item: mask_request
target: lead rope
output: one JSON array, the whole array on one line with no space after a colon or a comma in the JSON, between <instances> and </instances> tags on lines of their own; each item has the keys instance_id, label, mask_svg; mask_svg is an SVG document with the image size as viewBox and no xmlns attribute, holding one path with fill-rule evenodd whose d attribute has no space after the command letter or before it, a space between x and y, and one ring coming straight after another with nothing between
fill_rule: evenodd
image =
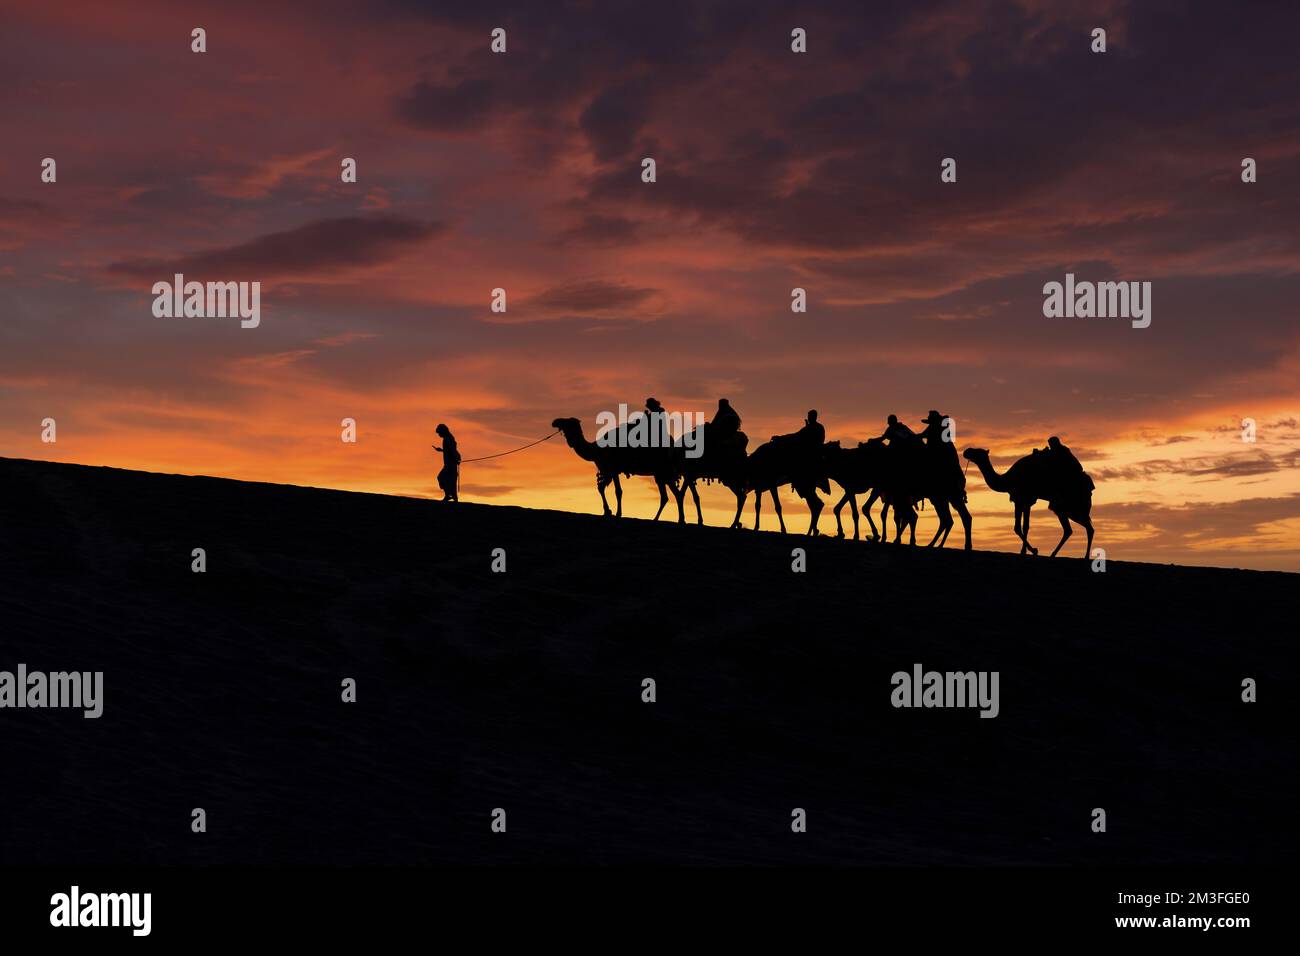
<instances>
[{"instance_id":1,"label":"lead rope","mask_svg":"<svg viewBox=\"0 0 1300 956\"><path fill-rule=\"evenodd\" d=\"M540 444L554 437L561 432L557 429L556 431L536 441L512 450L496 454L469 459L462 459L457 463L456 480L456 500L459 501L459 465L464 463L481 461L510 455L522 451Z\"/></svg>"},{"instance_id":2,"label":"lead rope","mask_svg":"<svg viewBox=\"0 0 1300 956\"><path fill-rule=\"evenodd\" d=\"M469 459L462 459L461 463L466 463L492 459L509 455L522 451L540 444L551 439L561 432L557 429L556 431L538 440L512 450L496 454Z\"/></svg>"}]
</instances>

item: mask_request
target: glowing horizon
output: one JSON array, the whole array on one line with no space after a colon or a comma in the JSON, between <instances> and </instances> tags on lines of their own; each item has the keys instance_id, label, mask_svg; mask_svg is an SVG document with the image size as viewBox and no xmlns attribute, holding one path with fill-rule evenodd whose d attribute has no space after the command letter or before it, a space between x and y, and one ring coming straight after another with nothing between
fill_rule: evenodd
<instances>
[{"instance_id":1,"label":"glowing horizon","mask_svg":"<svg viewBox=\"0 0 1300 956\"><path fill-rule=\"evenodd\" d=\"M849 445L881 433L890 412L915 425L933 407L957 419L959 447L988 447L999 470L1058 433L1095 477L1096 544L1112 559L1300 570L1300 133L1290 124L1299 65L1277 25L1243 21L1232 43L1220 43L1214 15L1187 20L1173 39L1159 13L1123 1L1106 7L1111 51L1089 54L1091 19L1028 0L1006 6L897 3L845 17L832 7L809 15L809 54L790 54L788 10L758 2L741 17L661 17L637 9L534 12L525 4L491 12L511 31L510 53L489 53L490 16L380 2L369 15L326 3L309 20L243 1L181 10L154 1L115 11L80 2L9 10L0 60L25 83L0 85L7 115L0 173L0 455L432 497L434 424L448 422L469 459L540 439L556 416L580 417L592 436L597 413L654 396L672 410L712 413L719 396L732 399L753 447L819 409L829 437ZM463 466L463 500L600 513L592 470L557 439L518 455ZM1066 277L1152 282L1153 323L1044 317L1042 287ZM199 280L261 282L262 322L152 316L152 285L178 272ZM1009 502L968 472L976 547L1015 550ZM659 502L647 478L625 482L625 514L649 518ZM700 490L708 524L730 524L732 495L717 486ZM1042 504L1034 515L1034 544L1054 546L1060 527ZM802 532L808 512L786 491L787 526ZM957 157L958 181L940 182L940 158ZM189 51L194 26L208 30L208 53ZM1258 183L1240 181L1242 157L1259 162ZM792 288L807 289L808 313L790 312ZM341 419L357 420L357 444L340 442ZM657 182L640 181L643 156L657 158ZM57 182L40 181L42 158L58 159ZM340 181L342 158L357 159L358 182ZM489 311L492 289L508 290L508 311ZM57 420L58 443L40 442L44 418ZM834 487L819 528L833 534ZM1258 423L1255 443L1240 440L1245 418ZM917 539L928 541L935 519L925 511Z\"/></svg>"}]
</instances>

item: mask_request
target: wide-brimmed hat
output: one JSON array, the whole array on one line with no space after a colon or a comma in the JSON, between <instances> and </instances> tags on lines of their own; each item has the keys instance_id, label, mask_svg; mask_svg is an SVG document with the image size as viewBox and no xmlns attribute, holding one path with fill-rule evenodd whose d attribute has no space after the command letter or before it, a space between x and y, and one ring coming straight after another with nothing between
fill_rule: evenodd
<instances>
[{"instance_id":1,"label":"wide-brimmed hat","mask_svg":"<svg viewBox=\"0 0 1300 956\"><path fill-rule=\"evenodd\" d=\"M922 420L922 424L942 424L944 417L936 410L930 410L928 416Z\"/></svg>"}]
</instances>

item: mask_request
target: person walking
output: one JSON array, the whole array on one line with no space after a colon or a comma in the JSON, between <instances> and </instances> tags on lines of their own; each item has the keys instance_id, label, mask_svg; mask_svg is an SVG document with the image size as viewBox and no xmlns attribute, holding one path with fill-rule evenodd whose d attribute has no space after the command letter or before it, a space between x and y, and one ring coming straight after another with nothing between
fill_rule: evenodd
<instances>
[{"instance_id":1,"label":"person walking","mask_svg":"<svg viewBox=\"0 0 1300 956\"><path fill-rule=\"evenodd\" d=\"M456 440L447 425L441 423L436 426L436 432L441 438L443 443L441 447L435 444L432 447L443 455L443 467L437 477L438 486L444 491L444 496L441 500L445 502L458 502L458 472L461 459Z\"/></svg>"}]
</instances>

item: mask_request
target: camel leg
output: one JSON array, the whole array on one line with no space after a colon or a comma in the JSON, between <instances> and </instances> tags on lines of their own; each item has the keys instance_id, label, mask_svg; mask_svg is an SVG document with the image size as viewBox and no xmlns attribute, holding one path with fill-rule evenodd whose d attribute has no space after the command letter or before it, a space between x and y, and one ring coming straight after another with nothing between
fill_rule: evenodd
<instances>
[{"instance_id":1,"label":"camel leg","mask_svg":"<svg viewBox=\"0 0 1300 956\"><path fill-rule=\"evenodd\" d=\"M1087 534L1087 542L1085 554L1085 560L1090 560L1092 557L1092 548L1094 533L1094 529L1089 516L1085 514L1080 522L1086 530Z\"/></svg>"},{"instance_id":2,"label":"camel leg","mask_svg":"<svg viewBox=\"0 0 1300 956\"><path fill-rule=\"evenodd\" d=\"M606 493L606 489L610 480L598 475L596 484L602 500L604 516L612 516L613 514L608 504Z\"/></svg>"},{"instance_id":3,"label":"camel leg","mask_svg":"<svg viewBox=\"0 0 1300 956\"><path fill-rule=\"evenodd\" d=\"M964 528L965 538L964 550L972 550L972 517L964 502L960 501L954 501L952 506L956 509Z\"/></svg>"},{"instance_id":4,"label":"camel leg","mask_svg":"<svg viewBox=\"0 0 1300 956\"><path fill-rule=\"evenodd\" d=\"M905 528L911 529L911 543L915 545L915 525L917 516L914 508L909 505L906 509L900 507L896 504L892 504L896 534L894 544L901 544L902 534Z\"/></svg>"},{"instance_id":5,"label":"camel leg","mask_svg":"<svg viewBox=\"0 0 1300 956\"><path fill-rule=\"evenodd\" d=\"M762 489L757 489L755 493L755 524L754 529L755 531L759 530L760 522L760 516L762 496Z\"/></svg>"},{"instance_id":6,"label":"camel leg","mask_svg":"<svg viewBox=\"0 0 1300 956\"><path fill-rule=\"evenodd\" d=\"M936 516L939 522L934 535L926 547L933 547L937 543L942 547L941 537L946 538L946 533L951 527L953 523L949 512L946 503L939 499L932 499Z\"/></svg>"},{"instance_id":7,"label":"camel leg","mask_svg":"<svg viewBox=\"0 0 1300 956\"><path fill-rule=\"evenodd\" d=\"M704 525L700 501L695 480L691 480L689 486L697 512L697 524Z\"/></svg>"},{"instance_id":8,"label":"camel leg","mask_svg":"<svg viewBox=\"0 0 1300 956\"><path fill-rule=\"evenodd\" d=\"M814 490L809 506L810 512L810 524L808 534L810 536L816 536L820 533L817 524L820 514L824 507L824 504Z\"/></svg>"},{"instance_id":9,"label":"camel leg","mask_svg":"<svg viewBox=\"0 0 1300 956\"><path fill-rule=\"evenodd\" d=\"M1015 504L1014 523L1013 529L1015 534L1022 542L1021 555L1025 554L1028 549L1028 544L1023 527L1025 511L1019 504Z\"/></svg>"},{"instance_id":10,"label":"camel leg","mask_svg":"<svg viewBox=\"0 0 1300 956\"><path fill-rule=\"evenodd\" d=\"M657 521L665 507L668 500L667 488L663 482L656 482L660 495L660 504L653 520Z\"/></svg>"},{"instance_id":11,"label":"camel leg","mask_svg":"<svg viewBox=\"0 0 1300 956\"><path fill-rule=\"evenodd\" d=\"M742 527L741 518L744 504L747 496L747 492L734 492L737 500L737 510L731 526L733 529Z\"/></svg>"},{"instance_id":12,"label":"camel leg","mask_svg":"<svg viewBox=\"0 0 1300 956\"><path fill-rule=\"evenodd\" d=\"M1026 506L1024 511L1023 526L1023 533L1024 543L1031 555L1037 556L1038 550L1031 545L1028 538L1030 523L1031 511L1031 507Z\"/></svg>"},{"instance_id":13,"label":"camel leg","mask_svg":"<svg viewBox=\"0 0 1300 956\"><path fill-rule=\"evenodd\" d=\"M684 499L687 487L684 481L679 486L675 483L669 487L672 491L677 503L679 511L679 523L682 523L684 519Z\"/></svg>"},{"instance_id":14,"label":"camel leg","mask_svg":"<svg viewBox=\"0 0 1300 956\"><path fill-rule=\"evenodd\" d=\"M918 522L918 515L914 507L906 515L909 526L909 546L916 546L916 530Z\"/></svg>"},{"instance_id":15,"label":"camel leg","mask_svg":"<svg viewBox=\"0 0 1300 956\"><path fill-rule=\"evenodd\" d=\"M1060 550L1072 534L1072 530L1070 526L1069 519L1065 516L1058 513L1057 516L1062 526L1063 532L1062 537L1055 548L1051 553L1050 557L1055 557Z\"/></svg>"},{"instance_id":16,"label":"camel leg","mask_svg":"<svg viewBox=\"0 0 1300 956\"><path fill-rule=\"evenodd\" d=\"M836 521L837 530L836 535L837 538L843 538L844 536L841 519L841 510L850 498L847 492L835 506L833 511Z\"/></svg>"},{"instance_id":17,"label":"camel leg","mask_svg":"<svg viewBox=\"0 0 1300 956\"><path fill-rule=\"evenodd\" d=\"M781 533L786 533L786 528L783 521L783 515L778 491L775 486L770 491L778 517Z\"/></svg>"},{"instance_id":18,"label":"camel leg","mask_svg":"<svg viewBox=\"0 0 1300 956\"><path fill-rule=\"evenodd\" d=\"M850 495L850 511L853 519L854 529L854 533L853 540L858 540L859 536L859 514L856 502L856 495Z\"/></svg>"},{"instance_id":19,"label":"camel leg","mask_svg":"<svg viewBox=\"0 0 1300 956\"><path fill-rule=\"evenodd\" d=\"M867 518L872 534L872 540L877 542L880 538L880 532L878 531L870 513L871 505L878 499L877 492L873 491L862 509L862 514Z\"/></svg>"}]
</instances>

